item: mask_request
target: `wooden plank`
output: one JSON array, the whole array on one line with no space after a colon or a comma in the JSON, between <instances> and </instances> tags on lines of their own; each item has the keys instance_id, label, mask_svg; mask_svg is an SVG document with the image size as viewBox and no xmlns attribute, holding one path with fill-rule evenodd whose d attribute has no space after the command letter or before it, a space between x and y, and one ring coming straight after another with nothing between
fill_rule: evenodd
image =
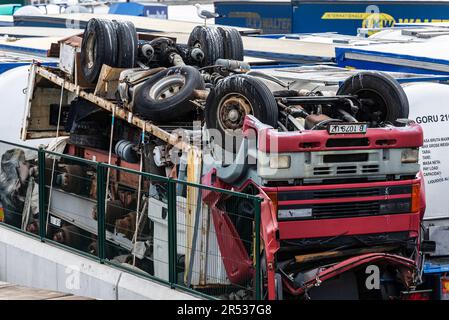
<instances>
[{"instance_id":1,"label":"wooden plank","mask_svg":"<svg viewBox=\"0 0 449 320\"><path fill-rule=\"evenodd\" d=\"M95 299L85 297L77 296L71 294L53 291L48 290L38 289L21 286L16 285L4 282L0 282L0 300L93 300Z\"/></svg>"},{"instance_id":2,"label":"wooden plank","mask_svg":"<svg viewBox=\"0 0 449 320\"><path fill-rule=\"evenodd\" d=\"M14 285L0 288L0 300L44 300L61 297L67 296L67 294L58 292L43 290L39 289L35 289L19 286Z\"/></svg>"},{"instance_id":3,"label":"wooden plank","mask_svg":"<svg viewBox=\"0 0 449 320\"><path fill-rule=\"evenodd\" d=\"M46 299L47 300L96 300L92 298L78 296L70 295L68 296L60 297L56 298Z\"/></svg>"},{"instance_id":4,"label":"wooden plank","mask_svg":"<svg viewBox=\"0 0 449 320\"><path fill-rule=\"evenodd\" d=\"M94 95L108 99L115 99L115 93L118 89L120 73L127 69L121 68L114 68L107 65L103 65L100 72L99 79L95 88Z\"/></svg>"}]
</instances>

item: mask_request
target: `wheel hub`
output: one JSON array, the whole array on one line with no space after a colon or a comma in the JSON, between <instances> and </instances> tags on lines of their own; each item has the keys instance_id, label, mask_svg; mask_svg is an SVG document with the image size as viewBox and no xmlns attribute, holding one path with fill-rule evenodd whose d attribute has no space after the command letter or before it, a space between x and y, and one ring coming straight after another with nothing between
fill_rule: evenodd
<instances>
[{"instance_id":1,"label":"wheel hub","mask_svg":"<svg viewBox=\"0 0 449 320\"><path fill-rule=\"evenodd\" d=\"M218 109L218 117L220 126L225 130L236 130L242 128L244 119L246 115L253 114L252 106L249 102L244 96L237 94L232 94L234 95L226 96L222 101Z\"/></svg>"},{"instance_id":2,"label":"wheel hub","mask_svg":"<svg viewBox=\"0 0 449 320\"><path fill-rule=\"evenodd\" d=\"M95 50L96 49L95 44L95 39L93 35L92 33L88 38L86 46L87 56L87 66L89 69L93 68L94 64L95 56L96 55Z\"/></svg>"},{"instance_id":3,"label":"wheel hub","mask_svg":"<svg viewBox=\"0 0 449 320\"><path fill-rule=\"evenodd\" d=\"M178 74L176 75L172 75L165 77L150 88L149 95L153 100L163 100L174 96L181 90L185 83L185 79L184 76Z\"/></svg>"}]
</instances>

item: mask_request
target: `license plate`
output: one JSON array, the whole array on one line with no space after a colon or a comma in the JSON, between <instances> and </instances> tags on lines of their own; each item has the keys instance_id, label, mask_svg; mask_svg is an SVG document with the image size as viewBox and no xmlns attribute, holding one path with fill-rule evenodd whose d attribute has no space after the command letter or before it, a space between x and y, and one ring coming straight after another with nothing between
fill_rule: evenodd
<instances>
[{"instance_id":1,"label":"license plate","mask_svg":"<svg viewBox=\"0 0 449 320\"><path fill-rule=\"evenodd\" d=\"M61 227L61 221L62 223L61 219L55 217L50 215L50 224L51 224L57 227Z\"/></svg>"},{"instance_id":2,"label":"license plate","mask_svg":"<svg viewBox=\"0 0 449 320\"><path fill-rule=\"evenodd\" d=\"M327 130L329 134L362 134L366 133L368 125L365 123L332 123L328 125Z\"/></svg>"}]
</instances>

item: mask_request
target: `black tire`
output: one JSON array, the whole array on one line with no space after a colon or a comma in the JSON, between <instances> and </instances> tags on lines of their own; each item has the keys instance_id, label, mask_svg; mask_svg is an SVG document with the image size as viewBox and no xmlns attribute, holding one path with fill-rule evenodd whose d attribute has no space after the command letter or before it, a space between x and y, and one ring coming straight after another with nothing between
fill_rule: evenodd
<instances>
[{"instance_id":1,"label":"black tire","mask_svg":"<svg viewBox=\"0 0 449 320\"><path fill-rule=\"evenodd\" d=\"M116 67L121 68L133 68L135 64L137 59L138 43L138 39L136 30L134 24L128 21L114 21L116 28L118 42L118 46L117 59Z\"/></svg>"},{"instance_id":2,"label":"black tire","mask_svg":"<svg viewBox=\"0 0 449 320\"><path fill-rule=\"evenodd\" d=\"M215 88L211 90L206 101L205 116L206 124L208 129L216 129L221 136L221 140L214 137L214 142L218 144L222 147L225 146L225 142L230 136L235 137L241 137L241 130L243 123L244 117L249 114L253 115L262 122L275 128L277 127L278 115L278 109L276 101L273 95L265 84L255 77L244 75L234 75L224 79L217 84ZM236 109L237 115L234 121L226 117L226 110L232 111ZM234 145L232 149L226 148L229 152L236 152L238 145ZM243 102L239 104L233 103L236 98ZM214 136L213 131L210 135Z\"/></svg>"},{"instance_id":3,"label":"black tire","mask_svg":"<svg viewBox=\"0 0 449 320\"><path fill-rule=\"evenodd\" d=\"M192 31L190 35L187 43L189 47L193 47L197 46L203 51L204 55L204 59L201 61L200 66L209 66L214 64L217 59L224 58L225 54L224 44L224 40L222 34L218 28L201 26L196 26Z\"/></svg>"},{"instance_id":4,"label":"black tire","mask_svg":"<svg viewBox=\"0 0 449 320\"><path fill-rule=\"evenodd\" d=\"M103 64L111 66L116 66L117 56L117 34L114 22L94 18L89 20L83 35L81 54L81 66L84 77L88 82L95 83L97 80Z\"/></svg>"},{"instance_id":5,"label":"black tire","mask_svg":"<svg viewBox=\"0 0 449 320\"><path fill-rule=\"evenodd\" d=\"M240 34L237 29L233 28L225 27L218 27L219 31L220 31L223 38L224 44L224 58L234 60L243 61L244 57L244 49L242 39Z\"/></svg>"},{"instance_id":6,"label":"black tire","mask_svg":"<svg viewBox=\"0 0 449 320\"><path fill-rule=\"evenodd\" d=\"M370 122L373 127L383 122L389 122L393 124L399 125L396 120L402 118L408 118L409 112L409 105L407 97L401 85L393 78L389 75L384 73L368 71L356 74L345 80L337 92L337 95L356 95L362 102L362 108L355 116L357 120L365 122Z\"/></svg>"},{"instance_id":7,"label":"black tire","mask_svg":"<svg viewBox=\"0 0 449 320\"><path fill-rule=\"evenodd\" d=\"M141 86L137 90L135 98L134 112L140 115L147 120L158 121L170 121L188 113L193 110L193 106L189 101L195 89L203 89L204 83L198 70L190 66L176 66L159 72L150 78ZM166 97L168 94L172 94L171 88L179 86L183 82L182 86L173 95Z\"/></svg>"}]
</instances>

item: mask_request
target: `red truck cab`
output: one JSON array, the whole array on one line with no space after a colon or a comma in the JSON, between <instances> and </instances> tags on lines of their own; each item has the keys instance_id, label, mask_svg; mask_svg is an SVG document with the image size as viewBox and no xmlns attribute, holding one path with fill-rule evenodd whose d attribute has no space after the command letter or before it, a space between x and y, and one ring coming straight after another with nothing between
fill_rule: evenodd
<instances>
[{"instance_id":1,"label":"red truck cab","mask_svg":"<svg viewBox=\"0 0 449 320\"><path fill-rule=\"evenodd\" d=\"M416 287L420 280L421 261L420 246L420 228L425 209L424 189L418 162L418 151L423 142L423 131L419 125L412 123L399 127L390 125L380 128L368 128L364 134L332 134L325 130L307 130L300 132L280 132L262 123L252 116L246 116L243 129L245 158L254 160L229 168L215 168L203 177L203 183L222 188L246 192L251 185L251 192L262 198L261 211L261 238L263 243L264 285L269 299L311 298L316 299L400 298L402 293ZM229 257L225 264L231 282L240 283L254 273L251 252L244 249L239 228L229 217L220 205L225 199L214 196L213 192L203 195L203 200L211 206L222 257ZM240 183L227 183L229 175L226 171L238 172ZM374 291L366 282L373 280ZM378 273L379 279L369 278L372 272L374 278Z\"/></svg>"}]
</instances>

